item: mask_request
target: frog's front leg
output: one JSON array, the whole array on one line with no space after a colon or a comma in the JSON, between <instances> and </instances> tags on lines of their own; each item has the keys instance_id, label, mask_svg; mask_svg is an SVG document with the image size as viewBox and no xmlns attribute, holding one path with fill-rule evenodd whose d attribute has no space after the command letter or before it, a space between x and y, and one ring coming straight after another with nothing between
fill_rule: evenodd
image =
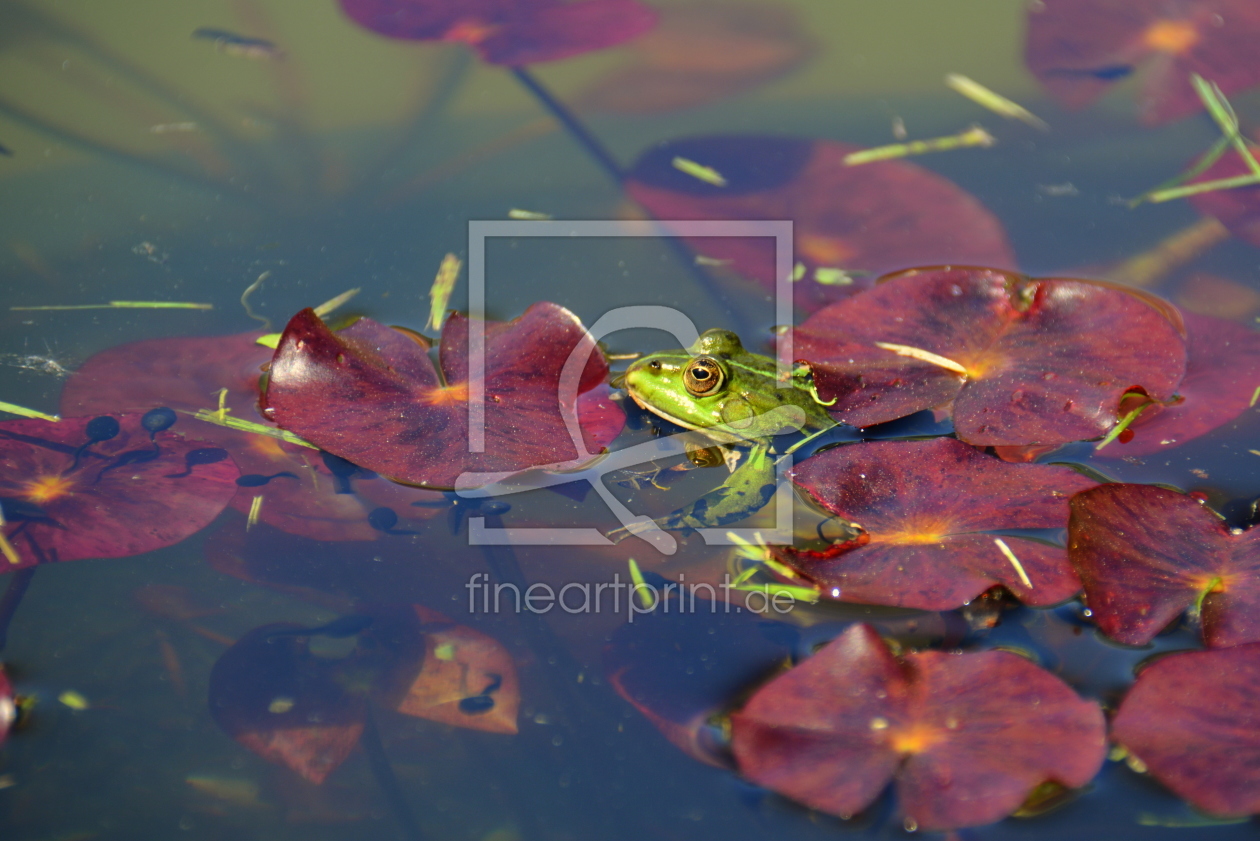
<instances>
[{"instance_id":1,"label":"frog's front leg","mask_svg":"<svg viewBox=\"0 0 1260 841\"><path fill-rule=\"evenodd\" d=\"M767 504L773 496L776 488L775 459L771 457L768 442L759 442L752 449L743 463L732 472L723 484L689 505L678 509L655 521L660 528L688 535L697 529L719 527L739 521L755 513ZM610 539L617 541L632 533L624 528L609 533Z\"/></svg>"}]
</instances>

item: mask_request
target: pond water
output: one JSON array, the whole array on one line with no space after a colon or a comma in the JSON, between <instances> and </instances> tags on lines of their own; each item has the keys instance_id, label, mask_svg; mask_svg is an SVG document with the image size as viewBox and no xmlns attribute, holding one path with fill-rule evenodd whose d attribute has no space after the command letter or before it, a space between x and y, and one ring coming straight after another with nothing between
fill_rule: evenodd
<instances>
[{"instance_id":1,"label":"pond water","mask_svg":"<svg viewBox=\"0 0 1260 841\"><path fill-rule=\"evenodd\" d=\"M552 545L478 546L448 509L390 501L385 479L356 478L352 520L289 534L229 509L192 537L142 555L41 565L10 627L2 660L19 694L35 700L27 722L0 747L0 837L17 841L89 839L611 838L908 837L905 819L889 793L850 821L812 811L684 753L615 689L630 673L663 720L696 713L695 698L737 700L791 653L802 656L859 620L913 645L1020 650L1111 711L1152 653L1200 647L1197 629L1180 625L1139 649L1110 643L1080 616L1080 604L1008 610L991 632L971 630L963 616L848 604L800 605L783 621L702 612L674 616L552 611L544 617L477 609L467 584L480 573L553 587L628 579L628 559L669 580L718 581L731 553L691 536L669 557L634 537L613 547ZM433 275L447 252L469 261L469 221L509 219L513 208L564 220L627 220L644 215L505 68L478 61L464 45L379 38L352 23L333 0L129 0L112 4L13 0L0 9L0 145L13 154L0 157L0 400L56 414L65 382L93 355L130 341L170 339L151 353L174 355L187 338L281 330L293 314L353 288L361 291L339 311L424 332ZM1174 176L1221 135L1206 114L1149 127L1140 121L1130 79L1085 110L1067 111L1045 94L1023 63L1027 8L1005 0L944 4L810 0L696 4L652 0L663 12L691 14L650 68L634 42L536 66L534 73L626 167L657 144L699 134L782 135L867 147L954 134L981 122L997 144L921 155L912 161L972 194L1006 230L1015 269L1036 276L1116 278L1120 265L1202 219L1186 201L1130 207L1125 201ZM397 605L417 604L497 640L520 678L516 735L460 728L378 707L367 738L318 786L230 738L210 713L211 671L233 641L271 622L307 628ZM484 268L486 315L506 321L540 300L562 304L589 326L618 306L667 305L697 326L741 329L749 349L770 353L777 319L770 294L746 280L698 282L693 256L665 238L503 236L487 239ZM1124 762L1110 759L1080 796L1047 813L957 831L960 838L1234 838L1254 833L1251 821L1209 819ZM1254 522L1256 413L1253 408L1188 444L1138 458L1102 458L1090 444L1072 444L1040 460L1084 465L1116 481L1154 483L1198 492L1238 528ZM1190 310L1253 325L1260 310L1256 248L1232 238L1162 267L1146 288ZM612 529L618 522L596 494L542 490L505 497L511 510L484 520L490 526ZM632 510L660 516L720 483L722 469L689 471L663 492L644 482L611 486ZM1021 103L1051 125L1047 132L990 112L944 86L946 73L962 73ZM677 345L649 323L606 337L610 354L645 353ZM663 424L623 400L630 422L612 450L649 442ZM309 636L323 663L346 661L360 631ZM177 301L211 305L201 309L48 309L114 301ZM202 26L262 40L284 53L243 54L230 39L189 37ZM396 528L372 530L366 514L381 504L404 513ZM376 730L398 788L392 793L369 742ZM809 536L820 515L798 498L797 534ZM214 409L220 381L181 385ZM1260 102L1245 92L1229 95L1245 126ZM853 242L897 240L896 233L858 225ZM924 413L888 437L941 429ZM958 259L954 252L903 264L884 257L883 270ZM349 698L357 676L347 666L330 679ZM468 309L467 270L448 306ZM465 690L475 705L500 687ZM271 679L257 663L243 685ZM739 36L718 37L733 16ZM659 84L630 85L660 71Z\"/></svg>"}]
</instances>

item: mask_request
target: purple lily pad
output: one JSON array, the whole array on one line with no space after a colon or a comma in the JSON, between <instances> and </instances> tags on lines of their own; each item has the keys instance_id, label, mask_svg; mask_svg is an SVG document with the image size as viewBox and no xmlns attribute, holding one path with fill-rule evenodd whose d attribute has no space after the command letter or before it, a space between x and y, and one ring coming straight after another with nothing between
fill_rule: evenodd
<instances>
[{"instance_id":1,"label":"purple lily pad","mask_svg":"<svg viewBox=\"0 0 1260 841\"><path fill-rule=\"evenodd\" d=\"M949 437L926 441L860 443L826 450L791 469L791 480L829 511L861 528L858 538L816 553L785 547L778 556L839 600L936 610L956 609L999 583L1029 605L1051 605L1068 599L1081 588L1064 548L1012 535L1000 538L1021 564L1017 569L988 532L1017 529L1062 528L1068 522L1068 498L1096 483L1067 467L1032 464L1008 464Z\"/></svg>"},{"instance_id":2,"label":"purple lily pad","mask_svg":"<svg viewBox=\"0 0 1260 841\"><path fill-rule=\"evenodd\" d=\"M910 653L898 659L870 626L856 625L803 663L766 684L732 720L732 748L742 773L753 781L817 810L848 817L867 807L894 780L904 813L923 830L940 830L991 823L1015 811L1036 786L1050 780L1071 788L1085 785L1101 767L1106 747L1104 718L1097 704L1082 699L1057 677L1013 653L996 651L957 655L939 652Z\"/></svg>"},{"instance_id":3,"label":"purple lily pad","mask_svg":"<svg viewBox=\"0 0 1260 841\"><path fill-rule=\"evenodd\" d=\"M0 423L0 500L6 520L5 534L18 550L21 561L13 570L48 562L132 556L177 543L209 525L227 505L237 488L238 469L225 450L166 430L151 435L143 426L141 414L101 416L117 420L117 434L82 448L89 440L88 430L99 418L67 418L57 422L22 420Z\"/></svg>"},{"instance_id":4,"label":"purple lily pad","mask_svg":"<svg viewBox=\"0 0 1260 841\"><path fill-rule=\"evenodd\" d=\"M1117 711L1112 726L1112 739L1141 761L1154 777L1197 808L1215 815L1246 815L1260 812L1260 712L1255 701L1260 688L1260 645L1251 644L1221 650L1181 652L1165 656L1143 668Z\"/></svg>"},{"instance_id":5,"label":"purple lily pad","mask_svg":"<svg viewBox=\"0 0 1260 841\"><path fill-rule=\"evenodd\" d=\"M863 427L899 418L920 410L950 408L959 439L980 446L1051 445L1099 437L1115 425L1122 395L1138 387L1159 401L1171 398L1186 369L1185 342L1177 326L1164 314L1176 312L1107 285L1072 279L1036 279L992 269L939 267L912 270L886 277L872 289L815 313L795 333L794 356L810 364L822 399L838 401L827 410L839 421ZM925 351L938 358L933 360L910 354Z\"/></svg>"},{"instance_id":6,"label":"purple lily pad","mask_svg":"<svg viewBox=\"0 0 1260 841\"><path fill-rule=\"evenodd\" d=\"M1233 534L1215 514L1196 499L1176 491L1148 485L1105 484L1074 497L1069 528L1069 555L1083 582L1086 600L1101 631L1127 645L1145 645L1186 609L1199 604L1204 640L1213 647L1260 641L1260 530Z\"/></svg>"},{"instance_id":7,"label":"purple lily pad","mask_svg":"<svg viewBox=\"0 0 1260 841\"><path fill-rule=\"evenodd\" d=\"M1260 384L1260 333L1236 322L1186 312L1188 364L1185 377L1176 390L1181 401L1168 405L1156 404L1146 409L1130 427L1134 437L1125 443L1116 442L1100 451L1099 455L1114 457L1145 455L1170 449L1211 431L1239 416L1252 406L1256 389Z\"/></svg>"},{"instance_id":8,"label":"purple lily pad","mask_svg":"<svg viewBox=\"0 0 1260 841\"><path fill-rule=\"evenodd\" d=\"M309 309L292 318L276 351L264 399L265 413L274 423L360 466L402 482L433 488L451 488L463 472L505 473L551 464L570 464L587 458L575 449L568 423L579 424L581 404L559 402L561 372L572 350L590 337L573 314L555 304L541 303L512 322L487 324L485 334L485 452L469 453L468 319L456 313L449 318L442 333L438 372L431 363L426 340L415 334L399 332L365 318L335 334ZM620 429L609 417L620 412L605 399L586 406L595 415L583 432L586 453L599 452ZM597 349L588 358L578 384L579 393L592 391L602 383L609 369Z\"/></svg>"},{"instance_id":9,"label":"purple lily pad","mask_svg":"<svg viewBox=\"0 0 1260 841\"><path fill-rule=\"evenodd\" d=\"M339 0L344 13L361 26L385 37L407 40L432 40L464 43L475 49L483 60L492 64L514 66L557 60L619 44L650 30L658 21L655 9L636 0L583 0L579 3L557 0Z\"/></svg>"}]
</instances>

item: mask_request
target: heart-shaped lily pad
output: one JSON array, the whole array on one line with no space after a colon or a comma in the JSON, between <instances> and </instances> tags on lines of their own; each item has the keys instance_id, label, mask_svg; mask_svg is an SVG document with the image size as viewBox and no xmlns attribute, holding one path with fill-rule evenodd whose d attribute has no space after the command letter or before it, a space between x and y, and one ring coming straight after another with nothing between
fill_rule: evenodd
<instances>
[{"instance_id":1,"label":"heart-shaped lily pad","mask_svg":"<svg viewBox=\"0 0 1260 841\"><path fill-rule=\"evenodd\" d=\"M1003 530L1061 528L1067 524L1069 497L1095 483L1067 467L1030 464L1008 464L949 437L925 441L860 443L826 450L791 469L792 481L829 511L861 528L856 538L817 553L784 548L776 554L834 598L846 601L940 610L960 607L995 585L1003 585L1028 605L1050 605L1071 597L1081 588L1063 548L1023 537L995 535Z\"/></svg>"},{"instance_id":2,"label":"heart-shaped lily pad","mask_svg":"<svg viewBox=\"0 0 1260 841\"><path fill-rule=\"evenodd\" d=\"M1087 783L1101 767L1106 748L1104 718L1097 704L1082 699L1057 677L1013 653L995 651L957 655L939 652L911 653L897 659L870 626L856 625L803 663L765 685L732 720L732 746L741 772L753 781L817 810L848 817L867 807L893 779L903 812L921 829L940 830L990 823L1015 811L1033 789L1047 780L1077 788Z\"/></svg>"},{"instance_id":3,"label":"heart-shaped lily pad","mask_svg":"<svg viewBox=\"0 0 1260 841\"><path fill-rule=\"evenodd\" d=\"M1146 409L1130 427L1134 434L1129 442L1112 444L1100 451L1100 455L1118 457L1155 453L1178 446L1229 422L1254 405L1256 392L1260 385L1260 332L1239 323L1209 316L1185 313L1188 359L1186 375L1176 389L1180 401L1167 405L1155 404Z\"/></svg>"},{"instance_id":4,"label":"heart-shaped lily pad","mask_svg":"<svg viewBox=\"0 0 1260 841\"><path fill-rule=\"evenodd\" d=\"M1215 815L1245 815L1260 812L1260 711L1255 700L1260 688L1260 645L1251 644L1220 650L1182 652L1163 656L1140 671L1136 682L1125 697L1112 723L1112 739L1145 765L1152 775L1197 808Z\"/></svg>"},{"instance_id":5,"label":"heart-shaped lily pad","mask_svg":"<svg viewBox=\"0 0 1260 841\"><path fill-rule=\"evenodd\" d=\"M64 419L59 422L22 420L0 423L0 505L3 509L6 535L20 556L19 564L0 564L0 568L16 569L47 562L131 556L176 543L208 526L226 506L237 488L238 469L224 449L164 430L155 432L145 425L148 415L127 414Z\"/></svg>"},{"instance_id":6,"label":"heart-shaped lily pad","mask_svg":"<svg viewBox=\"0 0 1260 841\"><path fill-rule=\"evenodd\" d=\"M366 318L335 334L309 309L292 318L277 347L264 399L266 415L278 425L358 465L402 482L434 488L453 488L459 475L467 471L502 473L582 461L608 444L615 430L608 420L611 405L598 405L599 422L584 430L585 452L577 452L569 430L580 427L577 394L561 394L561 373L573 349L590 354L576 387L578 393L594 390L607 374L607 364L576 317L560 306L541 302L512 322L485 325L484 452L470 452L469 407L468 319L455 313L446 321L441 340L438 371L434 369L424 337L394 330Z\"/></svg>"},{"instance_id":7,"label":"heart-shaped lily pad","mask_svg":"<svg viewBox=\"0 0 1260 841\"><path fill-rule=\"evenodd\" d=\"M182 414L218 406L217 391L227 389L222 402L229 416L261 424L265 420L257 411L260 374L275 351L256 344L257 332L224 336L157 339L126 343L95 354L66 381L61 398L62 415L81 415L111 412L143 412L155 406L167 406ZM242 471L242 484L230 503L237 510L248 514L256 496L263 496L258 519L285 531L322 540L373 540L379 535L368 523L369 511L381 505L407 505L416 492L383 482L355 482L352 490L373 497L366 505L331 473L318 451L279 440L181 416L180 428L228 450Z\"/></svg>"},{"instance_id":8,"label":"heart-shaped lily pad","mask_svg":"<svg viewBox=\"0 0 1260 841\"><path fill-rule=\"evenodd\" d=\"M916 265L944 263L1012 266L1016 264L1001 224L977 199L946 179L912 163L891 160L849 167L843 159L860 148L834 142L791 137L720 135L666 141L645 152L631 169L628 193L661 220L793 220L793 255L804 271L794 286L796 303L810 312L868 286L875 275ZM775 286L775 242L767 237L712 237L690 241L701 255L729 262L734 270L772 290ZM678 158L710 168L722 179L721 185L699 179L677 167Z\"/></svg>"},{"instance_id":9,"label":"heart-shaped lily pad","mask_svg":"<svg viewBox=\"0 0 1260 841\"><path fill-rule=\"evenodd\" d=\"M1177 311L1106 285L1071 279L1036 279L991 269L943 267L913 270L886 277L874 288L815 313L795 332L794 357L809 362L822 399L837 401L827 409L837 420L861 427L892 420L925 409L950 407L959 439L981 446L1051 445L1099 437L1115 425L1122 395L1139 387L1158 401L1171 398L1186 369L1185 343L1178 326L1167 318Z\"/></svg>"},{"instance_id":10,"label":"heart-shaped lily pad","mask_svg":"<svg viewBox=\"0 0 1260 841\"><path fill-rule=\"evenodd\" d=\"M1176 491L1148 485L1105 484L1072 499L1068 551L1083 583L1086 599L1099 628L1110 637L1130 645L1146 644L1188 607L1199 607L1204 639L1212 647L1260 641L1260 530L1234 535L1215 514L1196 499Z\"/></svg>"},{"instance_id":11,"label":"heart-shaped lily pad","mask_svg":"<svg viewBox=\"0 0 1260 841\"><path fill-rule=\"evenodd\" d=\"M434 40L464 43L475 49L483 60L492 64L515 66L556 60L616 45L644 33L656 24L656 11L637 0L585 0L577 3L564 0L349 0L339 0L344 13L356 23L380 35L405 40Z\"/></svg>"},{"instance_id":12,"label":"heart-shaped lily pad","mask_svg":"<svg viewBox=\"0 0 1260 841\"><path fill-rule=\"evenodd\" d=\"M1102 95L1110 86L1136 72L1144 74L1139 103L1143 121L1153 125L1186 116L1203 108L1188 79L1193 72L1215 82L1226 95L1260 83L1260 62L1256 61L1254 45L1260 34L1260 6L1247 0L1057 0L1029 8L1025 59L1029 69L1054 97L1070 107L1083 107Z\"/></svg>"}]
</instances>

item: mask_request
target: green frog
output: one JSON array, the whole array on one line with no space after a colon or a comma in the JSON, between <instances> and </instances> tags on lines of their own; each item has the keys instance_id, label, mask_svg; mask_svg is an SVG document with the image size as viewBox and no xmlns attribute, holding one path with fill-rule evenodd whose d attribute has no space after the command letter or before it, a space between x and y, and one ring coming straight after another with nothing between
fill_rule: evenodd
<instances>
[{"instance_id":1,"label":"green frog","mask_svg":"<svg viewBox=\"0 0 1260 841\"><path fill-rule=\"evenodd\" d=\"M794 373L788 386L780 386L774 359L745 350L736 333L715 328L702 334L692 348L655 353L637 360L624 373L624 388L639 406L679 426L699 432L731 453L731 447L748 448L748 455L736 469L737 453L726 461L733 471L724 484L687 507L680 509L656 522L662 528L689 532L696 528L722 526L749 516L767 503L775 491L775 459L769 455L774 437L785 432L821 432L835 426L806 371Z\"/></svg>"},{"instance_id":2,"label":"green frog","mask_svg":"<svg viewBox=\"0 0 1260 841\"><path fill-rule=\"evenodd\" d=\"M787 430L820 431L835 424L808 385L798 378L781 388L776 379L776 363L772 358L746 351L735 332L715 328L702 334L692 348L655 353L635 361L624 374L625 388L639 406L685 428L699 431L720 444L752 444Z\"/></svg>"}]
</instances>

